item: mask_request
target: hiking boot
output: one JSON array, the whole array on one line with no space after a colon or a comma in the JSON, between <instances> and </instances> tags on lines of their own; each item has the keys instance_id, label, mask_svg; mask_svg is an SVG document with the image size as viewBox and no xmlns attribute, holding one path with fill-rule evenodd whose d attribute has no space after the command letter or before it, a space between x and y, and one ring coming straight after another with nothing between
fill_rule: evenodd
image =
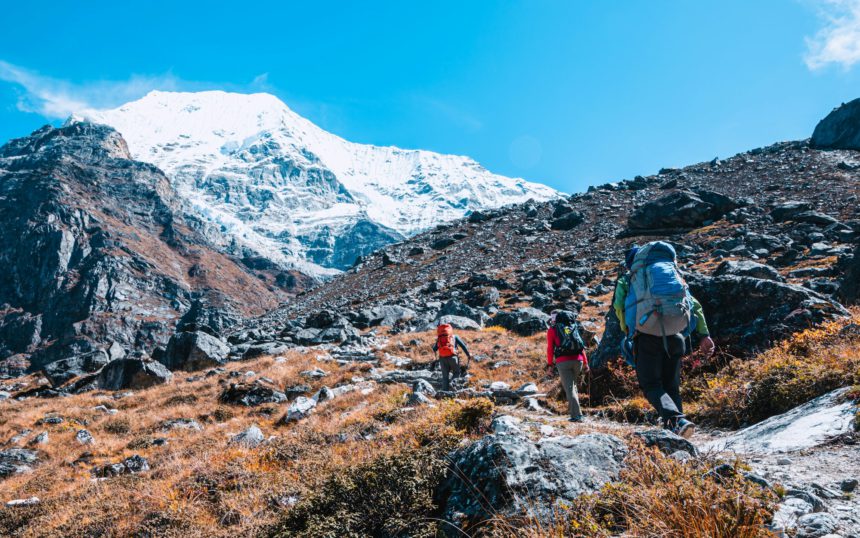
<instances>
[{"instance_id":1,"label":"hiking boot","mask_svg":"<svg viewBox=\"0 0 860 538\"><path fill-rule=\"evenodd\" d=\"M584 415L580 415L576 417L572 417L567 420L570 422L577 423L581 423L585 421Z\"/></svg>"},{"instance_id":2,"label":"hiking boot","mask_svg":"<svg viewBox=\"0 0 860 538\"><path fill-rule=\"evenodd\" d=\"M695 430L695 424L683 417L679 417L675 422L675 423L671 430L674 433L686 439L692 436Z\"/></svg>"}]
</instances>

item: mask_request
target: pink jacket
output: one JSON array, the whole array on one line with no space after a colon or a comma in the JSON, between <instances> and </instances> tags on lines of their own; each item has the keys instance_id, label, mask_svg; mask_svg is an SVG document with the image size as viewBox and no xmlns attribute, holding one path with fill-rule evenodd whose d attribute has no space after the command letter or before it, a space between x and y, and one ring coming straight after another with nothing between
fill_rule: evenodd
<instances>
[{"instance_id":1,"label":"pink jacket","mask_svg":"<svg viewBox=\"0 0 860 538\"><path fill-rule=\"evenodd\" d=\"M564 356L554 357L555 349L556 346L560 345L560 339L554 327L550 327L547 332L547 361L548 365L574 360L577 360L583 363L583 367L587 367L588 364L587 357L584 351L576 356Z\"/></svg>"}]
</instances>

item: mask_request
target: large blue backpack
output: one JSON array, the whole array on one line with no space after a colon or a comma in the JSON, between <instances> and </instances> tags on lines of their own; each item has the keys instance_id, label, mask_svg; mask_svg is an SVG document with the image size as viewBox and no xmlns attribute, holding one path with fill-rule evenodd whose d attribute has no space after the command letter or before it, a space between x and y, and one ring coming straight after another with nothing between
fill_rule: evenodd
<instances>
[{"instance_id":1,"label":"large blue backpack","mask_svg":"<svg viewBox=\"0 0 860 538\"><path fill-rule=\"evenodd\" d=\"M690 291L677 266L675 249L669 244L661 241L656 241L647 244L638 251L631 266L629 280L629 289L625 302L625 319L630 335L639 333L665 337L677 334L689 334L694 322L692 314L693 305Z\"/></svg>"}]
</instances>

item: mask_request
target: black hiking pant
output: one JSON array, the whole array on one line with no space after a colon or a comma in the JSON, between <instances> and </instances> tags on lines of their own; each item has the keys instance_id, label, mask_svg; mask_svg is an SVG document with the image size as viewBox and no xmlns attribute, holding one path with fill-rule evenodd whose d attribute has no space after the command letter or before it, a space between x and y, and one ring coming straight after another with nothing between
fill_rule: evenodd
<instances>
[{"instance_id":1,"label":"black hiking pant","mask_svg":"<svg viewBox=\"0 0 860 538\"><path fill-rule=\"evenodd\" d=\"M638 334L634 340L634 349L636 361L636 371L639 385L648 401L658 412L665 426L683 415L680 388L681 360L685 353L686 346L684 337L680 335L667 336L664 343L663 337L644 334Z\"/></svg>"},{"instance_id":2,"label":"black hiking pant","mask_svg":"<svg viewBox=\"0 0 860 538\"><path fill-rule=\"evenodd\" d=\"M453 378L455 379L461 376L461 371L458 356L456 355L449 357L440 357L439 361L442 375L442 391L449 391L450 389L449 373L453 373Z\"/></svg>"}]
</instances>

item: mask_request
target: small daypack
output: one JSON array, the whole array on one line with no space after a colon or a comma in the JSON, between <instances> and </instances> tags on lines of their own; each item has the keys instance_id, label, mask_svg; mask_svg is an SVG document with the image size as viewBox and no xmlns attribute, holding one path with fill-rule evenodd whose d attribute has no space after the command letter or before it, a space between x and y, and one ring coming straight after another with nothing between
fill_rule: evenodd
<instances>
[{"instance_id":1,"label":"small daypack","mask_svg":"<svg viewBox=\"0 0 860 538\"><path fill-rule=\"evenodd\" d=\"M692 298L688 286L677 267L675 250L670 244L660 241L654 241L642 247L636 255L630 270L629 289L625 302L625 321L631 334L640 333L664 337L688 332L693 321L692 310Z\"/></svg>"},{"instance_id":2,"label":"small daypack","mask_svg":"<svg viewBox=\"0 0 860 538\"><path fill-rule=\"evenodd\" d=\"M453 331L453 327L449 324L442 324L437 327L437 350L440 357L451 357L456 355L456 341Z\"/></svg>"},{"instance_id":3,"label":"small daypack","mask_svg":"<svg viewBox=\"0 0 860 538\"><path fill-rule=\"evenodd\" d=\"M554 357L571 356L578 356L585 348L585 344L575 319L571 314L565 311L557 312L554 327L559 340L559 344L555 346L554 353Z\"/></svg>"}]
</instances>

